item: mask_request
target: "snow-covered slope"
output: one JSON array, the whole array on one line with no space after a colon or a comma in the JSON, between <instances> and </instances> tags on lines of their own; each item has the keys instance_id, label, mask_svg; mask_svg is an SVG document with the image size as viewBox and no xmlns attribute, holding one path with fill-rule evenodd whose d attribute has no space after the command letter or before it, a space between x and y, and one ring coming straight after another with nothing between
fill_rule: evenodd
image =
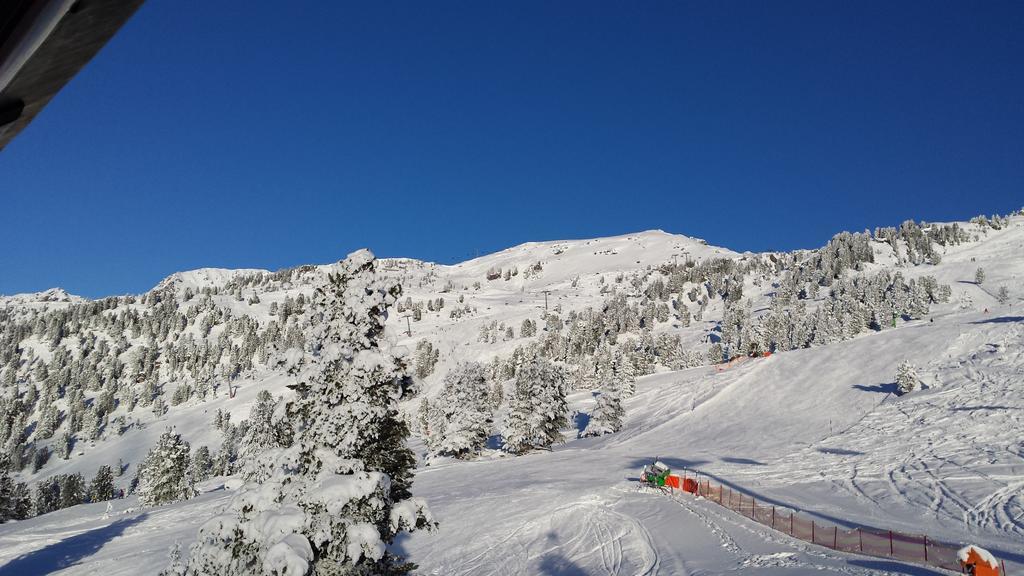
<instances>
[{"instance_id":1,"label":"snow-covered slope","mask_svg":"<svg viewBox=\"0 0 1024 576\"><path fill-rule=\"evenodd\" d=\"M1014 217L1000 231L964 224L979 239L945 247L940 264L898 267L905 277L930 275L953 288L950 303L934 305L927 316L843 341L733 363L657 373L640 379L636 395L626 401L627 418L624 431L605 437L569 441L550 452L507 458L495 453L471 462L436 460L418 471L413 491L428 500L441 528L396 543L425 574L652 574L723 573L745 568L782 573L930 573L924 569L832 552L773 533L704 501L678 500L635 490L637 470L656 456L676 467L694 468L747 489L762 499L835 519L985 545L1006 561L1011 573L1024 567L1024 438L1019 431L1024 417L1024 287L1024 217ZM382 262L384 272L403 278L407 296L416 302L444 298L444 307L413 322L409 310L389 319L388 337L401 346L428 340L442 352L436 370L423 381L423 395L434 395L446 370L459 360L491 360L530 340L518 335L523 319L541 320L547 294L549 310L561 305L563 315L605 302L602 286L616 285L616 276L648 275L648 268L676 261L745 257L689 238L655 231L604 239L531 243L449 267L400 258ZM144 511L130 498L116 501L109 515L104 504L83 505L0 527L0 575L49 572L127 574L155 573L165 565L169 544L194 540L196 525L225 503L231 491L214 490L192 501ZM233 398L223 388L204 401L190 400L157 417L146 412L126 435L103 438L66 461L53 460L28 479L74 471L90 474L100 464L122 459L136 464L165 426L173 425L194 445L217 445L219 433L208 426L214 412L222 408L241 420L260 389L280 392L290 378L258 367L238 378ZM244 300L256 292L259 302L238 301L231 289L213 297L220 304L268 323L270 305L309 291L308 283L290 281L241 287ZM684 342L699 343L716 334L722 306L713 299L702 321L659 323L655 331L681 334ZM176 285L198 291L264 272L201 271L172 276ZM927 388L902 397L892 395L896 365L905 359L917 365ZM761 311L776 288L747 279L743 293ZM517 338L481 343L480 329L494 321L514 328ZM866 270L897 269L887 244L875 243L876 259ZM583 390L570 397L573 408L586 412L594 400ZM1010 302L1002 305L995 296L1000 285L1009 288ZM978 266L987 271L984 284L973 282ZM456 318L449 313L457 307L469 310Z\"/></svg>"}]
</instances>

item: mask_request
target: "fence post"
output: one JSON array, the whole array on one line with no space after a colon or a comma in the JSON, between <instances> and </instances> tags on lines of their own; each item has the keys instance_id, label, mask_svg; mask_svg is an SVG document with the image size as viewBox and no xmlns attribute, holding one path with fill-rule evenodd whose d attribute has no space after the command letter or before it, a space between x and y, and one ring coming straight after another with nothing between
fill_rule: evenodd
<instances>
[{"instance_id":1,"label":"fence post","mask_svg":"<svg viewBox=\"0 0 1024 576\"><path fill-rule=\"evenodd\" d=\"M811 543L815 543L815 523L812 518L811 524L812 526Z\"/></svg>"},{"instance_id":2,"label":"fence post","mask_svg":"<svg viewBox=\"0 0 1024 576\"><path fill-rule=\"evenodd\" d=\"M775 528L775 507L773 504L772 509L771 526L774 530Z\"/></svg>"},{"instance_id":3,"label":"fence post","mask_svg":"<svg viewBox=\"0 0 1024 576\"><path fill-rule=\"evenodd\" d=\"M793 524L793 512L791 512L790 515L790 534L792 537L794 533Z\"/></svg>"},{"instance_id":4,"label":"fence post","mask_svg":"<svg viewBox=\"0 0 1024 576\"><path fill-rule=\"evenodd\" d=\"M863 552L863 543L862 530L860 526L856 529L858 530L859 546L860 552Z\"/></svg>"},{"instance_id":5,"label":"fence post","mask_svg":"<svg viewBox=\"0 0 1024 576\"><path fill-rule=\"evenodd\" d=\"M928 560L928 538L926 534L924 536L924 559L926 563Z\"/></svg>"},{"instance_id":6,"label":"fence post","mask_svg":"<svg viewBox=\"0 0 1024 576\"><path fill-rule=\"evenodd\" d=\"M893 540L893 535L892 530L889 530L890 550L890 555L891 557L894 553Z\"/></svg>"},{"instance_id":7,"label":"fence post","mask_svg":"<svg viewBox=\"0 0 1024 576\"><path fill-rule=\"evenodd\" d=\"M834 537L833 550L837 549L837 546L838 526L834 527Z\"/></svg>"},{"instance_id":8,"label":"fence post","mask_svg":"<svg viewBox=\"0 0 1024 576\"><path fill-rule=\"evenodd\" d=\"M753 496L752 499L752 507L751 518L756 521L757 521L756 512L756 500Z\"/></svg>"}]
</instances>

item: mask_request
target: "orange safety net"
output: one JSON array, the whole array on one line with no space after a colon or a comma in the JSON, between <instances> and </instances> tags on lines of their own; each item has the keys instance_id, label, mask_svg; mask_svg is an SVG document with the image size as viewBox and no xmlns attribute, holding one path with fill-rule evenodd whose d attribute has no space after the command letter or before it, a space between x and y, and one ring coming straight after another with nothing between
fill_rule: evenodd
<instances>
[{"instance_id":1,"label":"orange safety net","mask_svg":"<svg viewBox=\"0 0 1024 576\"><path fill-rule=\"evenodd\" d=\"M695 494L795 538L833 549L878 557L891 558L919 563L959 572L963 569L957 555L960 546L952 543L938 542L926 536L868 527L842 527L799 514L787 508L758 501L754 497L728 487L692 478L684 478L684 492L693 483ZM975 575L998 576L999 570L982 572L977 570Z\"/></svg>"}]
</instances>

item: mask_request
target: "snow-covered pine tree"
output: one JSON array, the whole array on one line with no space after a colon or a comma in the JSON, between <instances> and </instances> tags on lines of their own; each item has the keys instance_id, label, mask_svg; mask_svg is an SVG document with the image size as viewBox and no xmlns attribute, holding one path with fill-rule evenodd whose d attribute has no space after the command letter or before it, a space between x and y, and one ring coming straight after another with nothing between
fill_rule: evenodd
<instances>
[{"instance_id":1,"label":"snow-covered pine tree","mask_svg":"<svg viewBox=\"0 0 1024 576\"><path fill-rule=\"evenodd\" d=\"M168 566L157 575L160 576L187 576L187 568L182 559L181 546L179 542L175 541L168 553Z\"/></svg>"},{"instance_id":2,"label":"snow-covered pine tree","mask_svg":"<svg viewBox=\"0 0 1024 576\"><path fill-rule=\"evenodd\" d=\"M424 339L417 343L414 361L414 372L416 377L422 380L432 374L439 358L439 351L428 341Z\"/></svg>"},{"instance_id":3,"label":"snow-covered pine tree","mask_svg":"<svg viewBox=\"0 0 1024 576\"><path fill-rule=\"evenodd\" d=\"M532 448L547 448L562 439L561 429L567 425L567 407L564 376L560 368L545 358L536 356L523 363L517 372L504 427L504 450L520 455Z\"/></svg>"},{"instance_id":4,"label":"snow-covered pine tree","mask_svg":"<svg viewBox=\"0 0 1024 576\"><path fill-rule=\"evenodd\" d=\"M612 358L611 371L611 377L616 384L621 396L629 397L636 393L636 371L629 357L623 354L617 349Z\"/></svg>"},{"instance_id":5,"label":"snow-covered pine tree","mask_svg":"<svg viewBox=\"0 0 1024 576\"><path fill-rule=\"evenodd\" d=\"M191 459L189 474L194 481L204 481L210 477L214 468L214 462L209 449L205 444L196 449Z\"/></svg>"},{"instance_id":6,"label":"snow-covered pine tree","mask_svg":"<svg viewBox=\"0 0 1024 576\"><path fill-rule=\"evenodd\" d=\"M139 470L139 482L137 493L141 503L149 507L191 498L196 495L195 487L189 482L188 470L190 462L190 445L169 427L159 438L156 445L149 451Z\"/></svg>"},{"instance_id":7,"label":"snow-covered pine tree","mask_svg":"<svg viewBox=\"0 0 1024 576\"><path fill-rule=\"evenodd\" d=\"M103 465L99 467L96 475L92 481L89 488L89 502L98 502L110 500L114 498L115 487L113 479L114 477L112 468L108 465Z\"/></svg>"},{"instance_id":8,"label":"snow-covered pine tree","mask_svg":"<svg viewBox=\"0 0 1024 576\"><path fill-rule=\"evenodd\" d=\"M602 379L602 387L596 398L596 404L585 429L580 433L580 437L599 436L620 431L622 427L622 420L625 414L621 401L621 394L618 386L610 376Z\"/></svg>"},{"instance_id":9,"label":"snow-covered pine tree","mask_svg":"<svg viewBox=\"0 0 1024 576\"><path fill-rule=\"evenodd\" d=\"M10 520L21 520L27 518L30 511L31 501L27 486L23 483L15 483L8 471L9 462L6 456L0 454L0 524Z\"/></svg>"},{"instance_id":10,"label":"snow-covered pine tree","mask_svg":"<svg viewBox=\"0 0 1024 576\"><path fill-rule=\"evenodd\" d=\"M84 439L91 441L96 440L99 435L100 429L100 419L95 409L93 408L85 409L82 419L82 423L81 434Z\"/></svg>"},{"instance_id":11,"label":"snow-covered pine tree","mask_svg":"<svg viewBox=\"0 0 1024 576\"><path fill-rule=\"evenodd\" d=\"M75 442L73 437L67 430L59 437L55 446L58 456L62 459L67 460L70 456Z\"/></svg>"},{"instance_id":12,"label":"snow-covered pine tree","mask_svg":"<svg viewBox=\"0 0 1024 576\"><path fill-rule=\"evenodd\" d=\"M25 520L31 515L32 503L31 494L26 484L22 482L15 483L13 479L8 473L4 456L0 456L0 524L10 520Z\"/></svg>"},{"instance_id":13,"label":"snow-covered pine tree","mask_svg":"<svg viewBox=\"0 0 1024 576\"><path fill-rule=\"evenodd\" d=\"M904 395L920 387L921 382L914 366L908 361L905 360L898 365L896 379L897 395Z\"/></svg>"},{"instance_id":14,"label":"snow-covered pine tree","mask_svg":"<svg viewBox=\"0 0 1024 576\"><path fill-rule=\"evenodd\" d=\"M59 478L55 476L51 476L36 483L33 500L33 514L39 515L51 512L59 509L60 501L60 489Z\"/></svg>"},{"instance_id":15,"label":"snow-covered pine tree","mask_svg":"<svg viewBox=\"0 0 1024 576\"><path fill-rule=\"evenodd\" d=\"M503 449L513 454L521 454L529 451L532 447L531 417L533 409L530 383L524 380L516 379L513 384L511 392L508 397L508 406L503 425Z\"/></svg>"},{"instance_id":16,"label":"snow-covered pine tree","mask_svg":"<svg viewBox=\"0 0 1024 576\"><path fill-rule=\"evenodd\" d=\"M429 400L425 397L423 397L420 402L417 412L416 419L416 424L417 430L422 438L427 441L432 434L431 419L430 417L432 410Z\"/></svg>"},{"instance_id":17,"label":"snow-covered pine tree","mask_svg":"<svg viewBox=\"0 0 1024 576\"><path fill-rule=\"evenodd\" d=\"M493 411L500 407L504 399L504 390L501 382L495 382L492 387L489 396L490 406Z\"/></svg>"},{"instance_id":18,"label":"snow-covered pine tree","mask_svg":"<svg viewBox=\"0 0 1024 576\"><path fill-rule=\"evenodd\" d=\"M275 450L278 455L271 476L263 483L248 483L237 493L224 513L202 525L189 561L189 574L241 575L257 573L294 576L312 574L402 574L414 568L386 548L398 533L433 525L425 503L410 494L414 455L404 444L409 431L398 413L397 402L413 384L402 359L380 348L387 311L402 290L376 274L374 256L364 249L351 255L316 287L310 318L313 361L307 381L295 386L296 397L284 406L296 437L291 447Z\"/></svg>"},{"instance_id":19,"label":"snow-covered pine tree","mask_svg":"<svg viewBox=\"0 0 1024 576\"><path fill-rule=\"evenodd\" d=\"M489 390L484 365L473 362L457 364L445 377L443 389L439 400L436 405L441 412L445 421L444 429L440 439L432 443L432 450L435 454L463 458L478 453L483 447L491 430L492 412L489 403Z\"/></svg>"},{"instance_id":20,"label":"snow-covered pine tree","mask_svg":"<svg viewBox=\"0 0 1024 576\"><path fill-rule=\"evenodd\" d=\"M997 300L1001 305L1005 305L1009 303L1010 297L1009 292L1006 286L1000 286L997 292L996 296Z\"/></svg>"},{"instance_id":21,"label":"snow-covered pine tree","mask_svg":"<svg viewBox=\"0 0 1024 576\"><path fill-rule=\"evenodd\" d=\"M536 323L529 319L524 319L521 325L520 330L520 336L524 338L535 336L537 331Z\"/></svg>"},{"instance_id":22,"label":"snow-covered pine tree","mask_svg":"<svg viewBox=\"0 0 1024 576\"><path fill-rule=\"evenodd\" d=\"M286 443L287 434L280 423L275 423L273 419L276 403L268 390L261 390L258 394L256 400L251 409L246 430L240 441L238 451L241 462L241 473L246 480L259 481L265 479L269 472L270 463L265 460L264 455L274 455L269 449L281 447Z\"/></svg>"},{"instance_id":23,"label":"snow-covered pine tree","mask_svg":"<svg viewBox=\"0 0 1024 576\"><path fill-rule=\"evenodd\" d=\"M86 483L83 477L79 472L75 474L67 474L59 476L59 503L58 507L61 509L77 505L87 501L87 488Z\"/></svg>"},{"instance_id":24,"label":"snow-covered pine tree","mask_svg":"<svg viewBox=\"0 0 1024 576\"><path fill-rule=\"evenodd\" d=\"M985 281L986 275L984 269L980 267L976 269L974 280L977 285L981 285Z\"/></svg>"}]
</instances>

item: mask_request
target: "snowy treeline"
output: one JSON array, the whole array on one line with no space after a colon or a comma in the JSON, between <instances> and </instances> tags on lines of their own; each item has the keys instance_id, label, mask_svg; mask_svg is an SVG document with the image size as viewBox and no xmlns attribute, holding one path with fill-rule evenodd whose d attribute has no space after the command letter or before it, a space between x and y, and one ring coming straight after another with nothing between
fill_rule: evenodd
<instances>
[{"instance_id":1,"label":"snowy treeline","mask_svg":"<svg viewBox=\"0 0 1024 576\"><path fill-rule=\"evenodd\" d=\"M0 309L0 380L4 394L0 395L0 440L12 468L19 471L32 464L41 450L61 451L70 442L89 443L111 434L122 434L136 424L135 410L146 407L159 417L171 406L213 395L219 387L258 365L273 368L283 349L303 347L306 338L298 321L305 303L303 294L294 299L286 297L275 313L279 316L262 327L250 316L238 316L215 303L212 289L193 296L187 289L180 302L167 289L149 293L141 298L121 297L74 304L58 309Z\"/></svg>"},{"instance_id":2,"label":"snowy treeline","mask_svg":"<svg viewBox=\"0 0 1024 576\"><path fill-rule=\"evenodd\" d=\"M818 304L815 310L809 311L804 301L788 302L777 296L772 298L769 310L757 318L752 318L751 301L726 307L721 327L722 360L741 354L757 354L826 344L851 338L866 330L881 330L894 325L898 318L907 320L920 318L928 313L931 304L948 301L951 293L949 286L939 285L931 275L906 281L901 273L892 274L884 270L874 275L843 278L833 283L827 298Z\"/></svg>"},{"instance_id":3,"label":"snowy treeline","mask_svg":"<svg viewBox=\"0 0 1024 576\"><path fill-rule=\"evenodd\" d=\"M115 472L110 466L106 465L100 467L91 482L87 482L81 474L63 474L49 477L37 482L33 491L24 482L16 482L3 468L4 461L0 460L0 523L10 520L22 520L37 515L84 503L106 501L115 498L118 492L114 485Z\"/></svg>"}]
</instances>

